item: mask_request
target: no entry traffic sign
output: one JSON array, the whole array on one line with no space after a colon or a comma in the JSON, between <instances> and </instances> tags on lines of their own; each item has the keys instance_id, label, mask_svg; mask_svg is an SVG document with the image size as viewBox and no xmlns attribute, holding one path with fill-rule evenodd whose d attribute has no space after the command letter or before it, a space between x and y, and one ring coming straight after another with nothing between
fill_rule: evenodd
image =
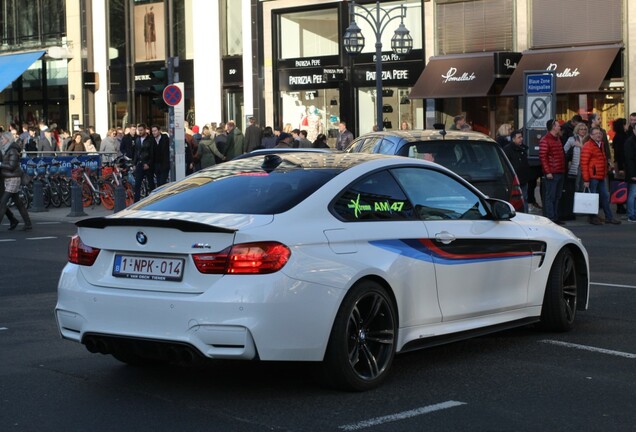
<instances>
[{"instance_id":1,"label":"no entry traffic sign","mask_svg":"<svg viewBox=\"0 0 636 432\"><path fill-rule=\"evenodd\" d=\"M163 99L166 104L173 107L177 105L181 102L183 95L181 90L177 85L172 84L167 86L166 86L163 92Z\"/></svg>"}]
</instances>

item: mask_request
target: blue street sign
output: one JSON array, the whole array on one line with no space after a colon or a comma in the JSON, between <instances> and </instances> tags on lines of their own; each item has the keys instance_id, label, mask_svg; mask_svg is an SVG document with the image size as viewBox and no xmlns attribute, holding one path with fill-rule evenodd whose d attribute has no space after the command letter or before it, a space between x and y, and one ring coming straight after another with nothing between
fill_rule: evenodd
<instances>
[{"instance_id":1,"label":"blue street sign","mask_svg":"<svg viewBox=\"0 0 636 432\"><path fill-rule=\"evenodd\" d=\"M554 74L528 74L526 77L526 94L542 94L553 93L554 87Z\"/></svg>"}]
</instances>

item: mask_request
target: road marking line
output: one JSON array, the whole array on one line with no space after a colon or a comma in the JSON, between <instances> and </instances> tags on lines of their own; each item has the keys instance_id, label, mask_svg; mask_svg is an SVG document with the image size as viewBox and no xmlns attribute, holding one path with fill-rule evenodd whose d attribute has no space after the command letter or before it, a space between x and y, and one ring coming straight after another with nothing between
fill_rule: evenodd
<instances>
[{"instance_id":1,"label":"road marking line","mask_svg":"<svg viewBox=\"0 0 636 432\"><path fill-rule=\"evenodd\" d=\"M339 429L346 431L354 431L382 424L406 419L440 410L451 408L458 406L464 405L467 403L455 401L448 401L441 403L427 406L408 411L371 419L348 425L339 426Z\"/></svg>"},{"instance_id":2,"label":"road marking line","mask_svg":"<svg viewBox=\"0 0 636 432\"><path fill-rule=\"evenodd\" d=\"M58 237L52 236L47 236L45 237L40 237L26 238L26 240L38 240L51 239L55 239Z\"/></svg>"},{"instance_id":3,"label":"road marking line","mask_svg":"<svg viewBox=\"0 0 636 432\"><path fill-rule=\"evenodd\" d=\"M0 327L0 331L4 331L9 329L5 327Z\"/></svg>"},{"instance_id":4,"label":"road marking line","mask_svg":"<svg viewBox=\"0 0 636 432\"><path fill-rule=\"evenodd\" d=\"M0 239L0 242L14 242L17 240L15 239Z\"/></svg>"},{"instance_id":5,"label":"road marking line","mask_svg":"<svg viewBox=\"0 0 636 432\"><path fill-rule=\"evenodd\" d=\"M541 340L540 342L572 348L594 352L617 356L626 358L631 359L636 359L636 354L634 354L612 350L589 346L576 344L553 340Z\"/></svg>"},{"instance_id":6,"label":"road marking line","mask_svg":"<svg viewBox=\"0 0 636 432\"><path fill-rule=\"evenodd\" d=\"M47 222L36 222L37 225L46 225L61 224L61 222L53 221L49 221Z\"/></svg>"},{"instance_id":7,"label":"road marking line","mask_svg":"<svg viewBox=\"0 0 636 432\"><path fill-rule=\"evenodd\" d=\"M606 286L611 287L615 287L632 289L636 289L636 286L628 285L614 284L602 283L590 282L591 285Z\"/></svg>"}]
</instances>

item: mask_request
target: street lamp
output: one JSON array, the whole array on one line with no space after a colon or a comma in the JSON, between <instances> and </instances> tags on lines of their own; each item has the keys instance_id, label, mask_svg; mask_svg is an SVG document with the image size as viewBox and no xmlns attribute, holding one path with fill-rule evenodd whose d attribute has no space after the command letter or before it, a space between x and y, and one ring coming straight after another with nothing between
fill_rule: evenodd
<instances>
[{"instance_id":1,"label":"street lamp","mask_svg":"<svg viewBox=\"0 0 636 432\"><path fill-rule=\"evenodd\" d=\"M346 52L353 56L361 53L364 47L365 39L359 27L354 20L356 16L366 21L374 32L376 41L375 45L376 49L375 61L376 73L376 99L377 127L380 132L383 128L382 111L382 42L381 37L388 24L395 19L400 19L400 24L391 41L392 50L397 55L408 55L413 47L413 40L403 23L403 19L406 15L406 7L402 5L386 9L382 9L378 0L374 8L369 8L357 4L353 1L349 4L349 14L352 22L343 35L343 44ZM356 12L355 7L361 8L361 12Z\"/></svg>"}]
</instances>

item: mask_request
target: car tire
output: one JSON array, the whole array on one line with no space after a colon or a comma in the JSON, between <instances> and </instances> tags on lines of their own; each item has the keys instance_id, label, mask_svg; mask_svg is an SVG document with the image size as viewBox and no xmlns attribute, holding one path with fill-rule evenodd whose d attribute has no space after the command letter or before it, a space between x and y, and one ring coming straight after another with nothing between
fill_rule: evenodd
<instances>
[{"instance_id":1,"label":"car tire","mask_svg":"<svg viewBox=\"0 0 636 432\"><path fill-rule=\"evenodd\" d=\"M353 287L345 297L336 316L330 337L324 363L324 376L335 387L350 391L365 391L379 386L387 377L395 355L398 326L394 303L382 286L372 281L363 281Z\"/></svg>"},{"instance_id":2,"label":"car tire","mask_svg":"<svg viewBox=\"0 0 636 432\"><path fill-rule=\"evenodd\" d=\"M545 330L562 332L571 330L573 328L576 314L577 302L577 272L575 259L571 251L567 249L564 249L559 252L554 261L552 266L546 287L542 308L540 326Z\"/></svg>"}]
</instances>

